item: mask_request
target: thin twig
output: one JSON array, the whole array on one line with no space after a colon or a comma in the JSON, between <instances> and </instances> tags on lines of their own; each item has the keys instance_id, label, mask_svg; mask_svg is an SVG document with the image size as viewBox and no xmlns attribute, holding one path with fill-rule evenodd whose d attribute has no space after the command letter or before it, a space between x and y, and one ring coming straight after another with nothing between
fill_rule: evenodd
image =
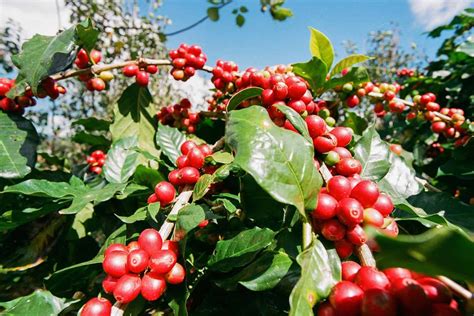
<instances>
[{"instance_id":1,"label":"thin twig","mask_svg":"<svg viewBox=\"0 0 474 316\"><path fill-rule=\"evenodd\" d=\"M445 284L456 294L460 297L467 301L473 299L473 293L463 287L452 280L444 276L437 276L437 278Z\"/></svg>"},{"instance_id":2,"label":"thin twig","mask_svg":"<svg viewBox=\"0 0 474 316\"><path fill-rule=\"evenodd\" d=\"M226 115L226 113L224 112L218 112L204 111L200 111L199 114L202 117L216 118L221 119L225 119Z\"/></svg>"},{"instance_id":3,"label":"thin twig","mask_svg":"<svg viewBox=\"0 0 474 316\"><path fill-rule=\"evenodd\" d=\"M122 304L118 302L116 302L112 307L111 313L110 316L123 316L124 312L127 307L127 304Z\"/></svg>"},{"instance_id":4,"label":"thin twig","mask_svg":"<svg viewBox=\"0 0 474 316\"><path fill-rule=\"evenodd\" d=\"M169 220L170 217L175 217L178 213L188 202L192 195L193 190L191 186L186 185L183 190L177 197L172 209L168 215L164 223L160 228L159 232L163 240L167 240L171 233L174 227L174 222Z\"/></svg>"},{"instance_id":5,"label":"thin twig","mask_svg":"<svg viewBox=\"0 0 474 316\"><path fill-rule=\"evenodd\" d=\"M365 266L376 267L376 262L370 249L367 244L364 244L360 246L357 246L355 250L356 254L360 261L362 266Z\"/></svg>"}]
</instances>

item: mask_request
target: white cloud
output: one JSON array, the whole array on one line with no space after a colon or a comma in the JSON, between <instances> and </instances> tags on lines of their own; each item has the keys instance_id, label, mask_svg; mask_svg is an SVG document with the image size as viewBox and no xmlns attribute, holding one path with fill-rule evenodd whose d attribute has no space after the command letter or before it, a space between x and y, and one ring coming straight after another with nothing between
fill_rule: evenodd
<instances>
[{"instance_id":1,"label":"white cloud","mask_svg":"<svg viewBox=\"0 0 474 316\"><path fill-rule=\"evenodd\" d=\"M60 27L63 28L67 27L69 23L69 13L64 4L64 0L57 0L59 7L59 20L58 17L58 11L56 5L56 0L0 0L0 25L4 26L7 20L10 18L20 23L23 29L23 35L25 39L32 37L35 33L46 35L52 35L56 34Z\"/></svg>"},{"instance_id":2,"label":"white cloud","mask_svg":"<svg viewBox=\"0 0 474 316\"><path fill-rule=\"evenodd\" d=\"M474 0L409 0L410 8L416 19L416 22L423 26L427 30L433 29L433 28L448 22L457 14L466 8L474 4Z\"/></svg>"},{"instance_id":3,"label":"white cloud","mask_svg":"<svg viewBox=\"0 0 474 316\"><path fill-rule=\"evenodd\" d=\"M173 80L170 75L170 82L173 88L180 94L184 97L189 99L194 108L202 110L207 109L206 99L210 97L212 93L211 93L210 89L214 88L208 76L204 77L202 74L198 73L185 82Z\"/></svg>"}]
</instances>

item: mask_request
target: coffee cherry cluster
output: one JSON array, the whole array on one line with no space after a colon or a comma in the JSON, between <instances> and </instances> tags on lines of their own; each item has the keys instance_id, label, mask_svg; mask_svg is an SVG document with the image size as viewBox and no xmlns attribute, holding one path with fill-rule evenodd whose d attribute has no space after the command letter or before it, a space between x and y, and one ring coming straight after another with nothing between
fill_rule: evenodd
<instances>
[{"instance_id":1,"label":"coffee cherry cluster","mask_svg":"<svg viewBox=\"0 0 474 316\"><path fill-rule=\"evenodd\" d=\"M235 62L231 61L226 61L218 60L215 67L213 69L213 76L211 80L216 88L216 89L225 93L233 93L235 90L235 81L238 80L238 66Z\"/></svg>"},{"instance_id":2,"label":"coffee cherry cluster","mask_svg":"<svg viewBox=\"0 0 474 316\"><path fill-rule=\"evenodd\" d=\"M340 315L349 316L398 316L444 315L460 316L461 314L458 309L458 303L454 300L450 289L443 283L437 279L415 273L403 268L391 268L381 271L369 266L361 267L358 263L351 261L342 262L342 280L334 286L327 301L321 303L317 308L317 316L336 316Z\"/></svg>"},{"instance_id":3,"label":"coffee cherry cluster","mask_svg":"<svg viewBox=\"0 0 474 316\"><path fill-rule=\"evenodd\" d=\"M396 73L398 77L413 77L415 73L415 70L406 68L398 69Z\"/></svg>"},{"instance_id":4,"label":"coffee cherry cluster","mask_svg":"<svg viewBox=\"0 0 474 316\"><path fill-rule=\"evenodd\" d=\"M169 56L172 60L173 67L170 72L174 79L177 80L185 81L194 75L197 69L202 69L207 61L207 57L202 51L201 46L193 45L181 44L176 50L172 50L169 52Z\"/></svg>"},{"instance_id":5,"label":"coffee cherry cluster","mask_svg":"<svg viewBox=\"0 0 474 316\"><path fill-rule=\"evenodd\" d=\"M159 232L150 228L141 232L137 241L130 242L127 246L120 244L112 244L105 251L102 265L104 271L107 275L102 282L102 286L105 292L113 295L117 302L125 304L129 303L136 299L139 294L145 299L149 301L154 301L160 298L165 291L168 284L179 284L183 282L186 273L184 267L178 262L179 250L178 243L173 241L167 240L163 242Z\"/></svg>"},{"instance_id":6,"label":"coffee cherry cluster","mask_svg":"<svg viewBox=\"0 0 474 316\"><path fill-rule=\"evenodd\" d=\"M200 120L199 114L191 111L191 102L187 99L182 99L179 103L165 107L161 108L161 110L157 113L157 117L160 122L165 125L169 125L186 131L189 133L194 133Z\"/></svg>"},{"instance_id":7,"label":"coffee cherry cluster","mask_svg":"<svg viewBox=\"0 0 474 316\"><path fill-rule=\"evenodd\" d=\"M135 81L139 86L146 87L149 83L150 74L156 74L158 71L158 67L155 65L147 65L139 67L138 65L134 64L126 66L122 69L124 75L127 77L135 77Z\"/></svg>"},{"instance_id":8,"label":"coffee cherry cluster","mask_svg":"<svg viewBox=\"0 0 474 316\"><path fill-rule=\"evenodd\" d=\"M85 83L87 90L92 91L103 91L106 87L106 82L107 82L113 79L113 74L109 71L105 71L97 76L91 73L87 73L79 75L78 78L81 81ZM90 67L100 62L102 58L102 55L100 51L93 49L89 55L85 49L80 49L76 55L75 64L79 69L85 69Z\"/></svg>"},{"instance_id":9,"label":"coffee cherry cluster","mask_svg":"<svg viewBox=\"0 0 474 316\"><path fill-rule=\"evenodd\" d=\"M102 168L105 163L106 157L107 155L101 150L97 150L93 152L92 152L90 156L87 157L87 163L89 166L89 170L94 173L98 175L102 173Z\"/></svg>"}]
</instances>

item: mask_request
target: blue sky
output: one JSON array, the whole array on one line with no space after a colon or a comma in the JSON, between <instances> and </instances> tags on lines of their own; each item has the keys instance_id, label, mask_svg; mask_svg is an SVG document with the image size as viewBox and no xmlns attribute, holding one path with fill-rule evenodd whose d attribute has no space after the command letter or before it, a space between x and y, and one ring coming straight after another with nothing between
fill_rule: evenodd
<instances>
[{"instance_id":1,"label":"blue sky","mask_svg":"<svg viewBox=\"0 0 474 316\"><path fill-rule=\"evenodd\" d=\"M401 44L407 47L414 41L428 56L433 57L441 41L437 39L430 39L423 33L430 24L420 20L420 13L415 15L416 5L406 0L289 0L285 4L293 10L294 16L283 22L273 21L269 15L260 12L259 1L255 0L236 1L221 10L221 18L218 22L206 21L193 29L168 38L168 47L175 47L183 42L198 44L202 46L212 64L219 58L236 61L243 69L250 66L261 67L281 63L290 63L310 59L308 47L309 33L307 26L315 27L327 35L332 41L339 58L344 56L342 41L349 39L357 43L362 50L368 33L373 30L388 29L394 21L401 30ZM158 11L172 20L173 24L167 27L167 32L178 30L194 22L206 14L207 3L201 0L167 0ZM250 9L246 16L246 24L241 28L237 27L234 21L235 17L230 11L243 3ZM410 0L422 3L434 0Z\"/></svg>"}]
</instances>

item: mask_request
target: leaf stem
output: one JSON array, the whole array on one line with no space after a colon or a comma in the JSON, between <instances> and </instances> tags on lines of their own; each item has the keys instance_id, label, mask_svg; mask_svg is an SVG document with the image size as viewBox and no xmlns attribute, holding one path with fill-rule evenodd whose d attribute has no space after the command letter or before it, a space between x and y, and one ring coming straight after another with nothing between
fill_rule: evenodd
<instances>
[{"instance_id":1,"label":"leaf stem","mask_svg":"<svg viewBox=\"0 0 474 316\"><path fill-rule=\"evenodd\" d=\"M303 221L302 226L302 244L303 250L307 248L311 245L312 239L312 228L311 223L307 221Z\"/></svg>"}]
</instances>

